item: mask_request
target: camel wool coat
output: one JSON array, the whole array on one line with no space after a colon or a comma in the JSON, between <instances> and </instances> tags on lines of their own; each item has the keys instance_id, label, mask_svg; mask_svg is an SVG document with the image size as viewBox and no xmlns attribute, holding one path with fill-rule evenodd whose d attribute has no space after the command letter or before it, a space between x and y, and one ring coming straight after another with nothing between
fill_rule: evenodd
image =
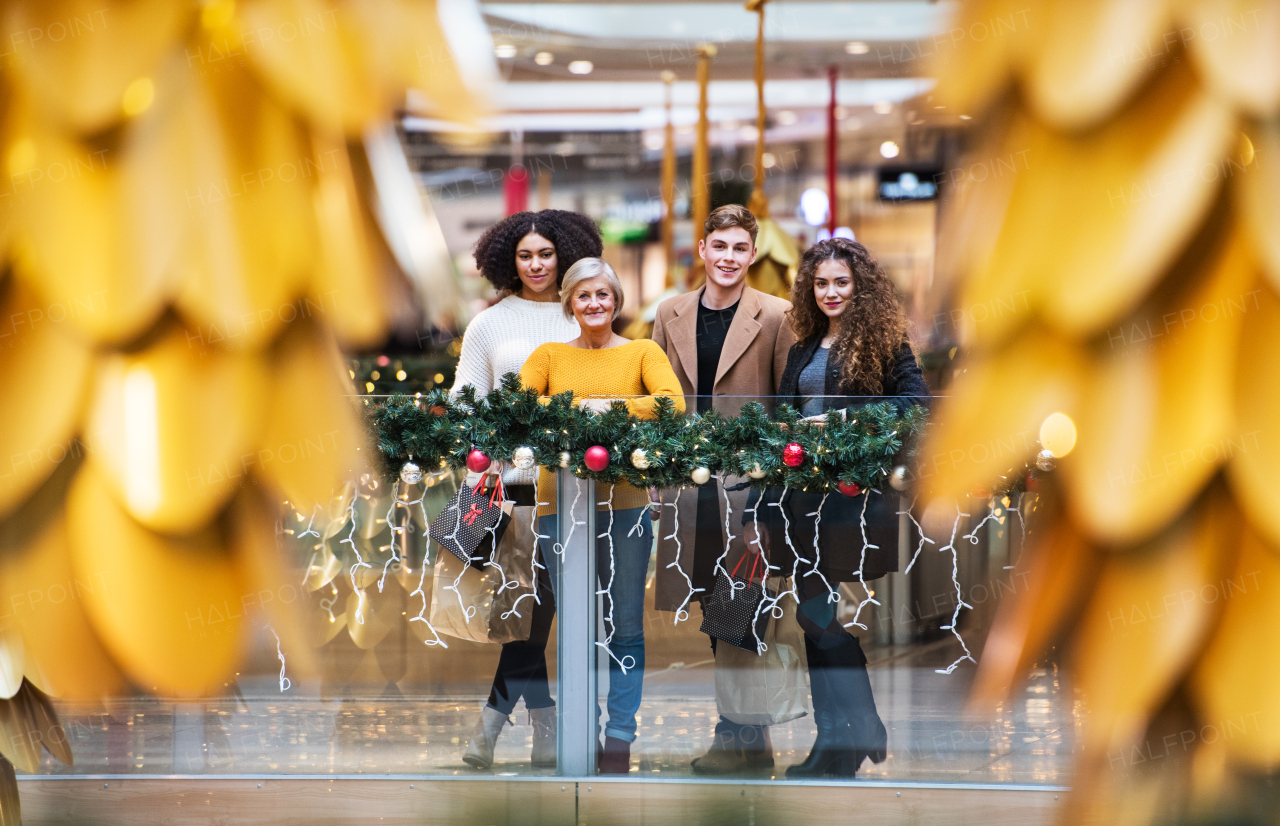
<instances>
[{"instance_id":1,"label":"camel wool coat","mask_svg":"<svg viewBox=\"0 0 1280 826\"><path fill-rule=\"evenodd\" d=\"M790 302L747 287L744 291L724 342L713 388L713 408L727 416L737 415L746 403L760 400L770 412L775 407L775 397L794 338L786 315ZM697 599L697 595L690 599L690 582L684 577L694 571L694 538L698 492L692 482L686 489L661 491L663 502L670 503L675 496L676 507L663 507L661 513L655 589L655 608L673 612ZM697 410L697 315L704 288L667 299L658 308L652 339L665 351L686 396L685 409L690 412ZM721 524L726 523L726 506L733 509L733 517L727 521L734 534L727 558L731 565L746 549L748 540L741 518L750 491L743 490L720 494ZM725 478L723 488L742 482L741 478Z\"/></svg>"}]
</instances>

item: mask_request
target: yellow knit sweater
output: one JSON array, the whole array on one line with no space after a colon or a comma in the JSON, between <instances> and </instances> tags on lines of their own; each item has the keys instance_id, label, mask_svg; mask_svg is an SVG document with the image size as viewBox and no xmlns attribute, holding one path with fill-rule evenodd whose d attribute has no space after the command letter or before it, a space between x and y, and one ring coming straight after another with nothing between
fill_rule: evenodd
<instances>
[{"instance_id":1,"label":"yellow knit sweater","mask_svg":"<svg viewBox=\"0 0 1280 826\"><path fill-rule=\"evenodd\" d=\"M679 411L684 412L683 390L663 350L651 340L636 340L617 347L602 349L586 349L562 343L544 344L535 349L523 366L520 375L523 384L546 397L572 390L575 403L585 398L625 398L629 412L640 418L652 418L659 395L671 397ZM615 510L648 506L648 492L621 482L614 486L612 504ZM543 468L539 477L538 498L550 504L539 507L539 515L555 514L557 510L556 476ZM629 461L629 457L611 456L611 462ZM599 495L605 500L608 496L608 488L603 486Z\"/></svg>"}]
</instances>

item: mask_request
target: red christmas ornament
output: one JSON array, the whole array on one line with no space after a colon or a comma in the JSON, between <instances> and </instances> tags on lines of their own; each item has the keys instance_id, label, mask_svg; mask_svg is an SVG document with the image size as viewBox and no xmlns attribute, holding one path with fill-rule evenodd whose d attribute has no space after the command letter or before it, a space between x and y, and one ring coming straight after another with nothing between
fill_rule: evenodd
<instances>
[{"instance_id":1,"label":"red christmas ornament","mask_svg":"<svg viewBox=\"0 0 1280 826\"><path fill-rule=\"evenodd\" d=\"M1028 473L1025 480L1026 489L1031 492L1038 492L1040 489L1040 480L1035 475Z\"/></svg>"},{"instance_id":2,"label":"red christmas ornament","mask_svg":"<svg viewBox=\"0 0 1280 826\"><path fill-rule=\"evenodd\" d=\"M786 445L783 451L782 458L783 463L789 467L798 467L804 462L805 454L803 447L797 443L791 443Z\"/></svg>"},{"instance_id":3,"label":"red christmas ornament","mask_svg":"<svg viewBox=\"0 0 1280 826\"><path fill-rule=\"evenodd\" d=\"M469 470L476 473L481 473L487 470L491 464L490 458L479 449L472 449L467 456L466 460L466 464Z\"/></svg>"},{"instance_id":4,"label":"red christmas ornament","mask_svg":"<svg viewBox=\"0 0 1280 826\"><path fill-rule=\"evenodd\" d=\"M855 483L842 481L837 484L839 492L848 497L855 497L861 494L861 489L859 485Z\"/></svg>"},{"instance_id":5,"label":"red christmas ornament","mask_svg":"<svg viewBox=\"0 0 1280 826\"><path fill-rule=\"evenodd\" d=\"M600 472L605 470L609 463L610 457L609 451L602 446L596 445L587 449L585 453L585 464L589 470L596 472Z\"/></svg>"}]
</instances>

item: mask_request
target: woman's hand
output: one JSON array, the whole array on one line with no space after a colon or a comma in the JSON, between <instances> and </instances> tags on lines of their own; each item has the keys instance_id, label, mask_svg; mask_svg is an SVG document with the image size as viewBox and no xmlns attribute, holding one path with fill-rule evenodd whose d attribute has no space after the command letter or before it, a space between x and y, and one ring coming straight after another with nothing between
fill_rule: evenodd
<instances>
[{"instance_id":1,"label":"woman's hand","mask_svg":"<svg viewBox=\"0 0 1280 826\"><path fill-rule=\"evenodd\" d=\"M608 411L614 402L624 400L618 399L612 399L590 398L588 399L582 399L580 403L580 409L596 413L603 413Z\"/></svg>"},{"instance_id":2,"label":"woman's hand","mask_svg":"<svg viewBox=\"0 0 1280 826\"><path fill-rule=\"evenodd\" d=\"M837 409L813 416L806 417L802 420L815 423L820 426L828 423L828 416L833 416L840 419L846 419L846 414L844 409Z\"/></svg>"}]
</instances>

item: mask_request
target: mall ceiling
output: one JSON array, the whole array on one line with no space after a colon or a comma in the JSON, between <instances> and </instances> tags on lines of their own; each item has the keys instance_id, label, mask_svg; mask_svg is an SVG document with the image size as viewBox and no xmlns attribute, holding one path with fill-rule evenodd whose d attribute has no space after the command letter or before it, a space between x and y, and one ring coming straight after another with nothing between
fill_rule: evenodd
<instances>
[{"instance_id":1,"label":"mall ceiling","mask_svg":"<svg viewBox=\"0 0 1280 826\"><path fill-rule=\"evenodd\" d=\"M477 8L493 44L492 64L503 81L489 86L495 112L480 124L494 144L514 142L520 134L639 132L645 150L661 147L667 90L660 78L667 69L674 74L672 119L681 152L691 149L697 117L696 49L702 42L716 45L709 90L711 142L720 148L755 144L754 47L758 18L740 2L603 0L574 2L480 2ZM826 112L830 94L828 69L838 68L837 113L845 147L859 161L875 162L879 145L888 139L902 144L906 156L917 138L962 125L962 114L937 108L929 98L939 57L952 48L950 20L957 4L948 0L769 0L766 10L768 141L770 146L819 141L826 135ZM403 126L407 132L437 133L457 130L411 100ZM467 3L475 15L473 0L443 0L442 4Z\"/></svg>"},{"instance_id":2,"label":"mall ceiling","mask_svg":"<svg viewBox=\"0 0 1280 826\"><path fill-rule=\"evenodd\" d=\"M666 68L685 81L694 78L694 50L699 43L715 43L714 78L728 80L752 79L757 16L738 2L591 2L484 2L479 5L493 36L502 73L512 81L575 79L569 68L572 61L591 61L593 80L652 80ZM918 0L772 0L766 7L766 49L770 79L825 78L828 66L839 65L843 77L862 78L910 77L921 71L918 63L939 52L935 35L945 33L956 3Z\"/></svg>"}]
</instances>

